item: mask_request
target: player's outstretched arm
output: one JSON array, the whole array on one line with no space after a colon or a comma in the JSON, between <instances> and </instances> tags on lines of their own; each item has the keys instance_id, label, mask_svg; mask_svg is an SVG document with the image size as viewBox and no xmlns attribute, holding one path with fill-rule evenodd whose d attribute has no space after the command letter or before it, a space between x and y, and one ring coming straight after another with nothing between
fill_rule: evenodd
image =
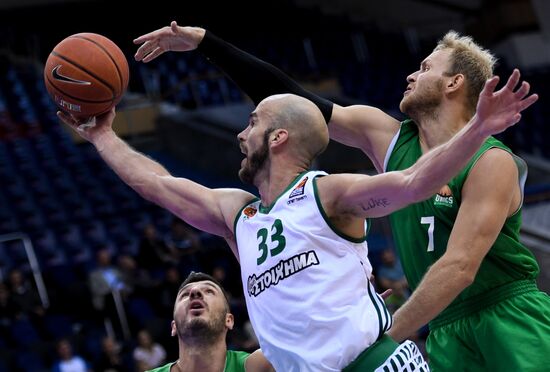
<instances>
[{"instance_id":1,"label":"player's outstretched arm","mask_svg":"<svg viewBox=\"0 0 550 372\"><path fill-rule=\"evenodd\" d=\"M232 237L233 221L235 216L239 209L248 201L252 199L253 195L239 189L210 189L187 179L174 177L160 164L133 149L115 134L111 127L115 116L115 109L111 111L96 118L94 126L83 129L78 121L65 113L58 112L59 118L78 132L85 139L93 144L102 158L119 177L143 197L167 209L198 229L227 238Z\"/></svg>"},{"instance_id":2,"label":"player's outstretched arm","mask_svg":"<svg viewBox=\"0 0 550 372\"><path fill-rule=\"evenodd\" d=\"M328 123L332 109L332 103L319 97L304 89L287 75L275 67L245 52L226 42L209 31L202 28L186 26L178 26L176 22L172 21L170 27L165 27L139 37L134 40L134 44L142 44L138 49L135 55L137 61L149 62L165 52L170 51L187 51L197 49L221 69L238 84L241 89L251 98L256 105L265 98L274 94L291 93L305 97L317 104Z\"/></svg>"},{"instance_id":3,"label":"player's outstretched arm","mask_svg":"<svg viewBox=\"0 0 550 372\"><path fill-rule=\"evenodd\" d=\"M362 149L376 165L377 169L381 171L386 150L393 136L399 128L399 122L375 107L360 105L345 107L339 106L305 89L281 70L219 38L211 32L197 27L179 26L174 20L170 25L134 39L134 44L141 44L134 57L138 61L148 62L168 51L188 51L197 49L232 79L252 100L256 105L271 94L292 93L306 98L317 104L329 126L331 138L344 144Z\"/></svg>"},{"instance_id":4,"label":"player's outstretched arm","mask_svg":"<svg viewBox=\"0 0 550 372\"><path fill-rule=\"evenodd\" d=\"M386 215L409 204L424 200L433 195L465 166L489 135L500 133L520 120L522 111L534 103L539 97L535 94L529 95L529 84L524 81L516 91L520 78L520 72L516 68L502 89L495 91L498 80L498 76L488 80L480 96L476 113L467 125L463 128L449 141L433 149L421 157L412 167L400 172L391 172L371 177L362 175L332 175L319 180L319 187L323 183L327 184L326 188L331 191L325 194L328 203L332 203L337 209L363 217L374 217Z\"/></svg>"}]
</instances>

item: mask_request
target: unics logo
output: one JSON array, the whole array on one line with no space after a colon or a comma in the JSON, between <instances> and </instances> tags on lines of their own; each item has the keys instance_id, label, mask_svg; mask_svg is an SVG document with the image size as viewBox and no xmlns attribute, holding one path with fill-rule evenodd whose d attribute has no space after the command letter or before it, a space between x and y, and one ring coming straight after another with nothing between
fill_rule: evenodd
<instances>
[{"instance_id":1,"label":"unics logo","mask_svg":"<svg viewBox=\"0 0 550 372\"><path fill-rule=\"evenodd\" d=\"M454 200L451 189L450 189L448 185L444 185L436 195L434 201L434 205L437 206L443 206L452 207L453 205Z\"/></svg>"}]
</instances>

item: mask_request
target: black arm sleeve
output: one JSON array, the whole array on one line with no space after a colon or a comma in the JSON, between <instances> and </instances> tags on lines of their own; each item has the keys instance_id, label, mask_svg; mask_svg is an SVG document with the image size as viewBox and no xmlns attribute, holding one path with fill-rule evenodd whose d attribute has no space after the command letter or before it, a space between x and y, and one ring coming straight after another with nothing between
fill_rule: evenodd
<instances>
[{"instance_id":1,"label":"black arm sleeve","mask_svg":"<svg viewBox=\"0 0 550 372\"><path fill-rule=\"evenodd\" d=\"M306 90L279 69L241 50L219 38L207 30L203 39L197 48L201 53L223 71L251 98L255 105L265 98L273 94L292 93L307 98L316 104L322 113L327 123L329 122L332 114L333 103Z\"/></svg>"}]
</instances>

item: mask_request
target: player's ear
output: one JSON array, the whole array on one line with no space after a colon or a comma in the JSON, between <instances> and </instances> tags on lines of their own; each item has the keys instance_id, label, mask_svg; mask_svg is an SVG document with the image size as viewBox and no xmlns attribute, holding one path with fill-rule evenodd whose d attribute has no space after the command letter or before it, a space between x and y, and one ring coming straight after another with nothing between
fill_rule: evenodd
<instances>
[{"instance_id":1,"label":"player's ear","mask_svg":"<svg viewBox=\"0 0 550 372\"><path fill-rule=\"evenodd\" d=\"M277 147L281 145L287 141L288 139L288 132L285 128L280 128L275 130L270 134L269 141L270 148L271 147Z\"/></svg>"},{"instance_id":2,"label":"player's ear","mask_svg":"<svg viewBox=\"0 0 550 372\"><path fill-rule=\"evenodd\" d=\"M226 314L226 319L225 323L226 327L230 330L232 330L234 325L234 318L233 314L229 313Z\"/></svg>"},{"instance_id":3,"label":"player's ear","mask_svg":"<svg viewBox=\"0 0 550 372\"><path fill-rule=\"evenodd\" d=\"M457 74L452 76L451 76L446 79L446 91L450 93L457 91L465 84L465 78L463 74Z\"/></svg>"},{"instance_id":4,"label":"player's ear","mask_svg":"<svg viewBox=\"0 0 550 372\"><path fill-rule=\"evenodd\" d=\"M176 336L177 332L176 322L173 320L172 319L171 326L171 336Z\"/></svg>"}]
</instances>

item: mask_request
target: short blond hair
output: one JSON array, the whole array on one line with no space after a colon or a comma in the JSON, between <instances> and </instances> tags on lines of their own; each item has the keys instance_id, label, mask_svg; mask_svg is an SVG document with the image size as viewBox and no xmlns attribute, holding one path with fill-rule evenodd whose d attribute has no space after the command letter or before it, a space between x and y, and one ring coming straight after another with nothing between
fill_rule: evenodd
<instances>
[{"instance_id":1,"label":"short blond hair","mask_svg":"<svg viewBox=\"0 0 550 372\"><path fill-rule=\"evenodd\" d=\"M455 31L451 30L440 40L434 50L451 49L452 51L450 58L450 69L445 73L451 76L458 74L464 74L466 83L467 107L473 116L475 112L479 95L487 79L492 77L495 64L497 59L489 50L485 49L479 45L469 36L462 36Z\"/></svg>"}]
</instances>

